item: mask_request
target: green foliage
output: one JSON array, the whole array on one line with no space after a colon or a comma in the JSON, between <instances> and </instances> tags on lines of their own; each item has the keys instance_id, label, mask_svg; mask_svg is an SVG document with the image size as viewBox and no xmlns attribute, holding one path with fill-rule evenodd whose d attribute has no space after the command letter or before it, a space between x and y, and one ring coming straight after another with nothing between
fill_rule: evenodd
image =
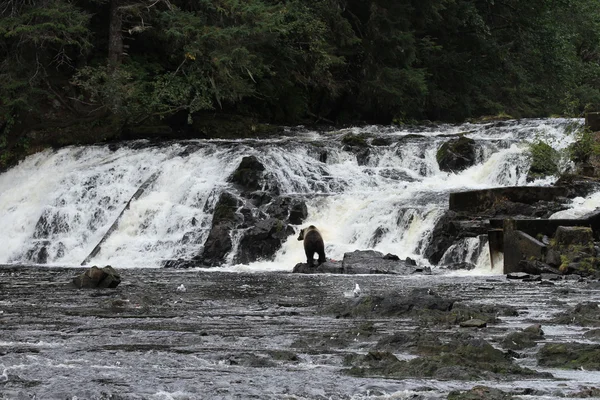
<instances>
[{"instance_id":1,"label":"green foliage","mask_svg":"<svg viewBox=\"0 0 600 400\"><path fill-rule=\"evenodd\" d=\"M110 13L111 0L31 0L0 3L0 107L0 123L5 142L16 143L31 124L53 119L84 118L104 112L131 124L150 118L172 118L194 124L205 111L287 123L324 121L349 122L407 123L423 119L452 121L491 115L509 115L514 117L555 115L580 116L583 111L600 108L600 11L595 0L507 0L503 1L439 0L349 0L278 1L268 0L120 0L117 14ZM123 51L117 62L108 63L108 52L115 49L110 23L119 22Z\"/></svg>"},{"instance_id":2,"label":"green foliage","mask_svg":"<svg viewBox=\"0 0 600 400\"><path fill-rule=\"evenodd\" d=\"M600 144L597 143L593 133L587 128L582 128L575 133L576 137L576 141L569 147L569 153L571 160L577 163L587 163L592 155L596 154L600 154Z\"/></svg>"}]
</instances>

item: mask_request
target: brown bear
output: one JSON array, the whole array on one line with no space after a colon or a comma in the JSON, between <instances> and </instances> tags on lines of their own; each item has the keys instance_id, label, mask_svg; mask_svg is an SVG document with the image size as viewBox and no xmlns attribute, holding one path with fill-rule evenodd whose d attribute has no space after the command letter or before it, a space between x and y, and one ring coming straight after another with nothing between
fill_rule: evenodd
<instances>
[{"instance_id":1,"label":"brown bear","mask_svg":"<svg viewBox=\"0 0 600 400\"><path fill-rule=\"evenodd\" d=\"M314 254L317 253L319 257L318 260L318 266L326 261L323 239L318 229L315 226L311 225L310 226L301 230L297 240L304 240L304 248L307 259L307 263L309 266L313 266L314 260Z\"/></svg>"}]
</instances>

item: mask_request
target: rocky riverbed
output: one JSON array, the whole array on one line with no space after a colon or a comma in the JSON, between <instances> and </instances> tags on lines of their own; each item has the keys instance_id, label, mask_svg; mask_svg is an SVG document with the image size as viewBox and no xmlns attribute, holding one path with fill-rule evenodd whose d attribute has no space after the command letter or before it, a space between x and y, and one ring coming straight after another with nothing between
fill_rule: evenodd
<instances>
[{"instance_id":1,"label":"rocky riverbed","mask_svg":"<svg viewBox=\"0 0 600 400\"><path fill-rule=\"evenodd\" d=\"M510 398L531 399L578 398L600 396L600 308L600 282L571 279L532 281L510 280L503 276L427 275L411 276L365 275L314 275L279 273L236 273L150 269L121 270L122 283L115 289L76 289L69 283L82 269L0 266L0 398L13 399L380 399Z\"/></svg>"}]
</instances>

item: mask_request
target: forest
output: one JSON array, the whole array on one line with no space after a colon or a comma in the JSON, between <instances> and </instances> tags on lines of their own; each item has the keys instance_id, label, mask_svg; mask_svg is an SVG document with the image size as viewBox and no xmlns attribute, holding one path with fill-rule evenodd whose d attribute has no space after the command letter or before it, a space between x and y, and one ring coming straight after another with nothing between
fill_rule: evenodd
<instances>
[{"instance_id":1,"label":"forest","mask_svg":"<svg viewBox=\"0 0 600 400\"><path fill-rule=\"evenodd\" d=\"M128 127L164 126L173 131L194 136L199 122L210 119L277 124L305 124L416 123L420 121L458 121L485 116L542 117L555 115L578 116L588 110L600 110L600 8L595 0L129 0L0 0L0 169L14 162L21 154L35 152L39 147L127 138Z\"/></svg>"}]
</instances>

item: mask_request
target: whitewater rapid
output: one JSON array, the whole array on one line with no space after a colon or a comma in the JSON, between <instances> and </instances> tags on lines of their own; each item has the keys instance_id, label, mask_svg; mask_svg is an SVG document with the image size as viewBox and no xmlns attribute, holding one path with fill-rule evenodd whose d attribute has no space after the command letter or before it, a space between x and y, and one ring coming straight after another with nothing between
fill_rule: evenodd
<instances>
[{"instance_id":1,"label":"whitewater rapid","mask_svg":"<svg viewBox=\"0 0 600 400\"><path fill-rule=\"evenodd\" d=\"M161 267L165 260L194 257L210 231L213 209L220 193L231 186L227 179L245 156L252 155L265 165L267 173L278 183L282 195L295 196L306 201L309 216L302 226L312 224L319 227L325 239L327 258L341 259L347 251L372 249L425 263L421 255L436 222L448 207L448 193L455 191L517 185L551 185L557 177L531 182L526 181L529 166L528 143L541 139L563 153L576 138L567 132L583 121L567 119L536 119L500 123L449 125L412 129L374 126L320 132L299 128L289 129L278 139L228 141L216 140L195 140L153 144L141 141L124 144L116 148L103 145L46 150L31 156L0 176L0 242L0 264L35 264L42 250L47 255L46 265L79 266L104 236L118 216L123 213L117 228L103 244L100 252L89 261L90 265L111 265L118 268ZM460 133L477 142L477 164L459 173L441 172L435 158L438 148ZM305 257L301 244L293 234L286 240L274 259L245 265L225 265L220 269L254 271L290 270ZM479 238L474 238L451 250L443 259L475 262L483 272L490 270L489 254ZM362 160L343 147L342 138L350 133L389 140L389 145L372 146L369 156ZM146 181L149 187L125 209L130 199Z\"/></svg>"}]
</instances>

